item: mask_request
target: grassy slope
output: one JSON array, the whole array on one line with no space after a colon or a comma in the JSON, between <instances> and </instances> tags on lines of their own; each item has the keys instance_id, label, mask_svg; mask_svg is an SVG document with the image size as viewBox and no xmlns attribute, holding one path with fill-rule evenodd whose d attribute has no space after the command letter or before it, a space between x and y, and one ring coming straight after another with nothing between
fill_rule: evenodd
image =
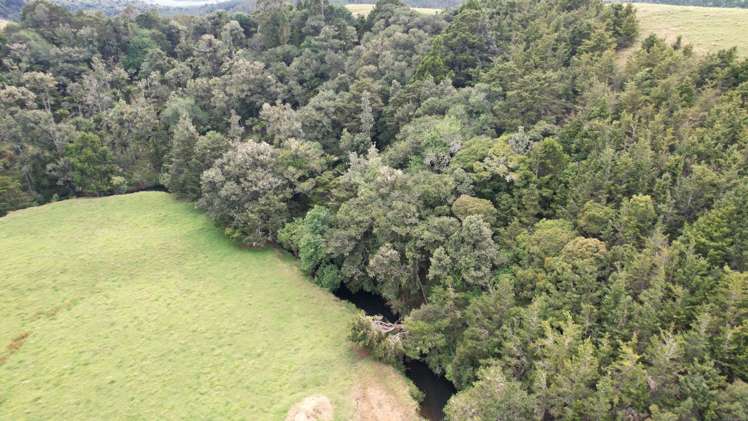
<instances>
[{"instance_id":1,"label":"grassy slope","mask_svg":"<svg viewBox=\"0 0 748 421\"><path fill-rule=\"evenodd\" d=\"M361 15L365 16L374 8L374 4L346 4L345 7L355 16ZM435 14L441 11L443 9L433 8L411 8L416 11L423 14Z\"/></svg>"},{"instance_id":2,"label":"grassy slope","mask_svg":"<svg viewBox=\"0 0 748 421\"><path fill-rule=\"evenodd\" d=\"M696 52L702 54L736 46L741 56L748 56L748 9L699 7L639 3L635 5L640 22L641 40L652 32L673 42L678 35L682 35L684 40L693 46Z\"/></svg>"},{"instance_id":3,"label":"grassy slope","mask_svg":"<svg viewBox=\"0 0 748 421\"><path fill-rule=\"evenodd\" d=\"M200 212L164 193L146 192L124 196L71 200L11 213L0 222L0 356L7 360L0 365L0 419L63 419L160 418L281 420L294 403L317 392L332 399L338 420L353 418L352 388L359 382L380 381L383 388L402 396L401 402L412 411L416 404L406 396L407 382L392 370L357 354L346 338L353 308L305 280L292 259L272 250L248 251L233 245ZM11 349L18 346L24 333L30 335L15 353Z\"/></svg>"},{"instance_id":4,"label":"grassy slope","mask_svg":"<svg viewBox=\"0 0 748 421\"><path fill-rule=\"evenodd\" d=\"M739 56L748 56L748 9L700 7L639 3L635 3L640 23L640 40L652 33L665 38L672 42L676 40L678 35L682 35L684 41L692 45L697 53L701 54L726 48L737 47ZM355 15L367 15L373 8L374 4L349 4L345 6ZM418 12L426 14L437 14L442 9L414 8ZM627 49L622 55L623 60L631 53L633 49Z\"/></svg>"}]
</instances>

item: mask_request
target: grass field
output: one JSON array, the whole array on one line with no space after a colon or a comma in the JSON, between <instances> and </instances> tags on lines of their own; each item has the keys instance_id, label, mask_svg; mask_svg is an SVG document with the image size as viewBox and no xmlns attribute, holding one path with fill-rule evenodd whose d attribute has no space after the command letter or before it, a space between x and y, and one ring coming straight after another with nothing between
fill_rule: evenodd
<instances>
[{"instance_id":1,"label":"grass field","mask_svg":"<svg viewBox=\"0 0 748 421\"><path fill-rule=\"evenodd\" d=\"M366 16L374 8L375 4L346 4L345 7L355 16L361 15ZM427 14L435 14L441 11L443 9L433 8L410 8L418 13Z\"/></svg>"},{"instance_id":2,"label":"grass field","mask_svg":"<svg viewBox=\"0 0 748 421\"><path fill-rule=\"evenodd\" d=\"M635 5L640 23L640 38L642 39L652 33L674 42L678 35L682 35L685 42L692 45L697 53L702 54L736 46L741 56L748 56L748 9L700 7L637 3Z\"/></svg>"},{"instance_id":3,"label":"grass field","mask_svg":"<svg viewBox=\"0 0 748 421\"><path fill-rule=\"evenodd\" d=\"M71 200L15 212L0 220L0 419L219 419L282 420L295 403L312 394L323 394L333 402L336 420L398 419L361 412L379 406L396 409L403 419L415 419L416 403L408 396L408 382L397 372L357 352L346 339L354 308L308 282L296 267L295 260L274 250L245 250L231 243L200 212L162 192L145 192L122 196Z\"/></svg>"},{"instance_id":4,"label":"grass field","mask_svg":"<svg viewBox=\"0 0 748 421\"><path fill-rule=\"evenodd\" d=\"M672 42L675 41L678 35L682 35L685 42L692 45L697 54L703 54L721 49L736 47L740 56L748 56L748 9L703 7L683 6L641 3L634 3L640 23L640 40L653 33ZM367 15L373 8L374 4L349 4L345 6L355 15ZM420 8L412 8L420 13L429 14L439 13L442 9ZM624 53L624 57L631 53L630 49Z\"/></svg>"}]
</instances>

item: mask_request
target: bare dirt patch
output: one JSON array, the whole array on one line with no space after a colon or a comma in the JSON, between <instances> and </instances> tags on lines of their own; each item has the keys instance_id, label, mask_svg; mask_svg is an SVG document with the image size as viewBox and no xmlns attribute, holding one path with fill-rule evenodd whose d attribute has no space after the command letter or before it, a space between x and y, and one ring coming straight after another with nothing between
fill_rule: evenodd
<instances>
[{"instance_id":1,"label":"bare dirt patch","mask_svg":"<svg viewBox=\"0 0 748 421\"><path fill-rule=\"evenodd\" d=\"M314 395L307 397L292 407L284 421L329 421L333 420L334 411L331 403L329 399L322 395Z\"/></svg>"},{"instance_id":2,"label":"bare dirt patch","mask_svg":"<svg viewBox=\"0 0 748 421\"><path fill-rule=\"evenodd\" d=\"M0 354L0 365L4 364L8 359L9 357L20 349L30 334L29 332L23 332L12 340L7 346L5 354Z\"/></svg>"},{"instance_id":3,"label":"bare dirt patch","mask_svg":"<svg viewBox=\"0 0 748 421\"><path fill-rule=\"evenodd\" d=\"M375 373L363 373L353 390L353 397L355 408L353 421L409 421L422 419L418 414L418 408L416 402L403 394L403 390L397 392L385 386L394 382L395 371L389 368ZM407 385L403 384L402 388L407 390Z\"/></svg>"}]
</instances>

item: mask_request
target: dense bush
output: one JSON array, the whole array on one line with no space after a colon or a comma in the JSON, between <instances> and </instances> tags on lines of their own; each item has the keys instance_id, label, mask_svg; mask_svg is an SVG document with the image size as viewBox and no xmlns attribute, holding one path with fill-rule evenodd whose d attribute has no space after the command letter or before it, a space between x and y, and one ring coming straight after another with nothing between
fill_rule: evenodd
<instances>
[{"instance_id":1,"label":"dense bush","mask_svg":"<svg viewBox=\"0 0 748 421\"><path fill-rule=\"evenodd\" d=\"M452 381L460 391L446 407L450 419L744 419L748 413L748 216L748 62L731 50L696 57L689 46L647 37L622 65L616 51L630 45L638 34L633 8L596 1L474 0L444 15L421 16L394 0L381 0L365 20L320 0L307 0L292 7L277 1L261 2L252 15L223 13L169 20L152 14L114 16L73 14L41 0L28 4L19 25L9 26L0 39L0 212L79 194L105 194L163 183L181 198L194 200L231 236L247 244L279 243L300 257L302 269L324 288L363 290L381 295L402 318L394 331L363 315L355 321L352 338L381 358L396 363L405 356L420 359Z\"/></svg>"},{"instance_id":2,"label":"dense bush","mask_svg":"<svg viewBox=\"0 0 748 421\"><path fill-rule=\"evenodd\" d=\"M349 337L351 341L370 351L377 359L402 368L403 358L404 352L402 343L404 335L402 326L385 322L382 320L382 316L368 316L360 312L354 319Z\"/></svg>"}]
</instances>

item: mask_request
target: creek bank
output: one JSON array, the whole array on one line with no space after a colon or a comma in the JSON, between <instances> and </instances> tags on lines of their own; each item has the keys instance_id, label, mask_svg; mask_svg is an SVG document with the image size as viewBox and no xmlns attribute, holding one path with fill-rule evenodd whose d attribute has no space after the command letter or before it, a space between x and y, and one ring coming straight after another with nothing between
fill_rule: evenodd
<instances>
[{"instance_id":1,"label":"creek bank","mask_svg":"<svg viewBox=\"0 0 748 421\"><path fill-rule=\"evenodd\" d=\"M432 371L424 361L405 358L405 374L423 394L423 398L420 404L420 415L431 421L444 421L444 408L448 400L456 393L456 389L450 381ZM369 315L382 315L385 321L392 323L399 321L399 316L389 307L381 296L363 291L353 292L343 285L333 292L336 297L352 303Z\"/></svg>"}]
</instances>

